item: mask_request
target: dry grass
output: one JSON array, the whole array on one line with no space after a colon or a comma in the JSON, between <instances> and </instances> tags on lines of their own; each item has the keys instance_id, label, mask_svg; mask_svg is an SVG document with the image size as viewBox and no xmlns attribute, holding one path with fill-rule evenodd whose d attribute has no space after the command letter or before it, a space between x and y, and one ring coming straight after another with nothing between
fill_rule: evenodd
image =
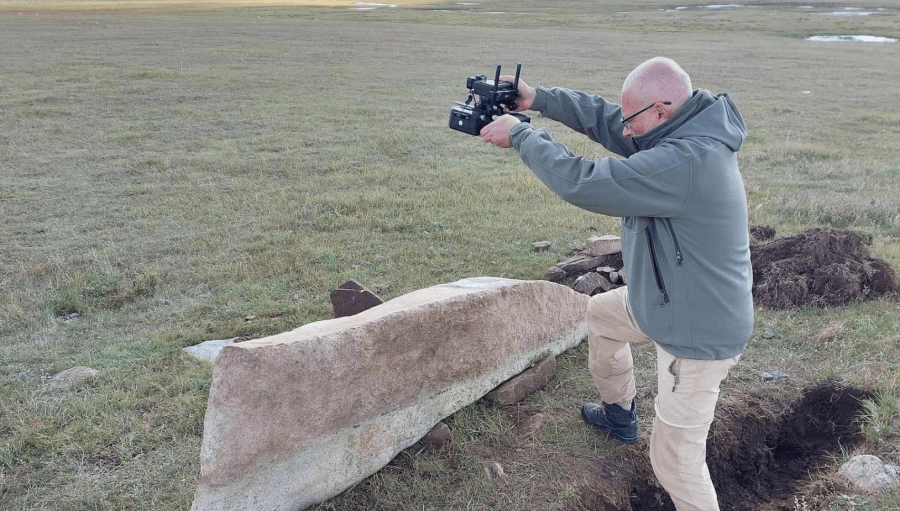
<instances>
[{"instance_id":1,"label":"dry grass","mask_svg":"<svg viewBox=\"0 0 900 511\"><path fill-rule=\"evenodd\" d=\"M748 122L751 134L740 156L754 217L786 234L828 223L872 234L874 255L900 268L899 126L890 104L900 78L895 45L811 44L805 35L851 31L898 38L896 1L869 18L837 19L826 4L805 12L790 4L711 13L698 7L670 13L650 1L625 5L577 2L549 7L540 2L491 1L468 7L452 3L355 11L341 8L252 6L205 12L131 15L53 10L80 2L27 2L32 10L19 16L14 2L0 2L0 215L0 509L188 509L199 470L199 447L210 369L186 357L180 348L208 339L273 334L329 316L328 291L352 277L387 299L424 287L479 274L534 279L595 233L617 232L619 222L567 207L535 180L511 152L497 150L445 127L451 104L465 99L465 77L521 62L528 83L570 86L616 98L623 76L644 58L663 53L681 62L699 87L731 92ZM521 416L476 404L451 419L470 440L452 453L433 457L406 451L394 464L327 507L355 501L362 508L402 509L407 502L438 508L509 509L529 500L544 509L561 508L579 485L576 469L613 447L579 424L577 403L594 397L582 349L568 353L551 388L530 398L521 411L546 413L549 422L536 441L523 442L512 434ZM887 391L898 380L900 325L896 300L886 300L834 310L758 311L757 329L773 328L777 338L755 337L728 385L737 390L759 388L758 371L782 370L801 383L832 376ZM42 377L77 365L98 368L102 377L62 395L44 387ZM601 157L605 151L539 116L533 121L578 152ZM482 467L502 451L511 485L492 487ZM642 385L652 389L652 352L637 352ZM531 253L529 245L544 238L554 243L551 252ZM159 3L117 2L103 5L150 7Z\"/></svg>"}]
</instances>

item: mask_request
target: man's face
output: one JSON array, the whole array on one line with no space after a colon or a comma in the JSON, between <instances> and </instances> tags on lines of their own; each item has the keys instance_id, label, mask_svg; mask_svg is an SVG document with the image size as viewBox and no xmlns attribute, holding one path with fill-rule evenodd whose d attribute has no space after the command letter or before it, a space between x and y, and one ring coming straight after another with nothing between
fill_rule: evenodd
<instances>
[{"instance_id":1,"label":"man's face","mask_svg":"<svg viewBox=\"0 0 900 511\"><path fill-rule=\"evenodd\" d=\"M622 96L622 113L623 119L628 119L627 125L623 130L623 136L627 138L643 135L664 122L668 117L661 113L659 107L663 106L661 102L653 103L645 100L642 104L640 101L626 94Z\"/></svg>"}]
</instances>

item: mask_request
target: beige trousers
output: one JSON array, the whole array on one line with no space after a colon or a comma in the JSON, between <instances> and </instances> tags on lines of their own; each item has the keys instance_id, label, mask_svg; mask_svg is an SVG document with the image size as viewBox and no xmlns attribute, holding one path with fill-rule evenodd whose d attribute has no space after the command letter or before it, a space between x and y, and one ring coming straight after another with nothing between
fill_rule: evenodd
<instances>
[{"instance_id":1,"label":"beige trousers","mask_svg":"<svg viewBox=\"0 0 900 511\"><path fill-rule=\"evenodd\" d=\"M720 383L738 360L739 356L723 360L698 360L675 357L656 344L657 358L658 389L655 405L655 419L650 441L650 457L654 472L660 483L670 495L678 511L718 511L719 507L706 462L706 441L718 397ZM636 394L632 357L630 343L653 342L641 332L634 319L628 300L627 286L591 297L588 305L587 318L589 333L589 369L603 402L617 404L628 409Z\"/></svg>"}]
</instances>

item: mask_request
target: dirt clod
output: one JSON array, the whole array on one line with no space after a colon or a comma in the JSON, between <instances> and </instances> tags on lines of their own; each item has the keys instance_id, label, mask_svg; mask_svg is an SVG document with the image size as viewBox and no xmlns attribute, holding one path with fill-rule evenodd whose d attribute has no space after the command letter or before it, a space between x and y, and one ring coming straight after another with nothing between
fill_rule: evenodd
<instances>
[{"instance_id":1,"label":"dirt clod","mask_svg":"<svg viewBox=\"0 0 900 511\"><path fill-rule=\"evenodd\" d=\"M753 269L753 293L755 302L759 305L775 309L786 309L809 305L817 307L842 306L855 301L867 301L888 293L898 293L900 287L895 272L885 261L870 256L868 249L872 239L850 232L826 227L811 229L791 237L774 239L774 230L765 226L751 228L751 257Z\"/></svg>"}]
</instances>

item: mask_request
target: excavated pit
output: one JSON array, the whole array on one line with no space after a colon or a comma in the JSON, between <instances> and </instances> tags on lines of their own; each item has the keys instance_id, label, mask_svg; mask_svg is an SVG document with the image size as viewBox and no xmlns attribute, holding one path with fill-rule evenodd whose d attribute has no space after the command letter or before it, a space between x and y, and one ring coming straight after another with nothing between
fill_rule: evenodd
<instances>
[{"instance_id":1,"label":"excavated pit","mask_svg":"<svg viewBox=\"0 0 900 511\"><path fill-rule=\"evenodd\" d=\"M720 404L707 443L707 464L717 492L720 508L735 511L795 511L795 493L821 468L829 464L844 449L850 449L862 439L857 419L862 409L861 401L872 397L871 392L828 381L804 390L800 398L794 402L776 403L745 397ZM674 506L666 491L659 487L646 454L647 440L643 439L634 448L630 448L615 457L598 461L593 479L581 487L567 511L675 511Z\"/></svg>"},{"instance_id":2,"label":"excavated pit","mask_svg":"<svg viewBox=\"0 0 900 511\"><path fill-rule=\"evenodd\" d=\"M856 421L861 409L861 400L872 397L869 392L830 381L805 389L797 402L775 402L748 397L720 403L707 443L707 461L721 509L733 511L793 511L797 510L796 493L820 467L827 466L844 449L851 449L860 438L860 428ZM790 237L775 238L775 230L767 226L751 226L751 255L753 270L753 294L756 305L773 309L788 309L806 306L819 307L842 306L900 292L900 284L893 269L888 263L869 254L870 238L848 231L825 227L811 229ZM642 439L636 448L598 462L593 480L583 486L568 507L568 511L675 511L674 506L666 491L659 487L646 454L648 441ZM825 486L818 488L825 496L834 489ZM803 508L817 511L815 505Z\"/></svg>"}]
</instances>

